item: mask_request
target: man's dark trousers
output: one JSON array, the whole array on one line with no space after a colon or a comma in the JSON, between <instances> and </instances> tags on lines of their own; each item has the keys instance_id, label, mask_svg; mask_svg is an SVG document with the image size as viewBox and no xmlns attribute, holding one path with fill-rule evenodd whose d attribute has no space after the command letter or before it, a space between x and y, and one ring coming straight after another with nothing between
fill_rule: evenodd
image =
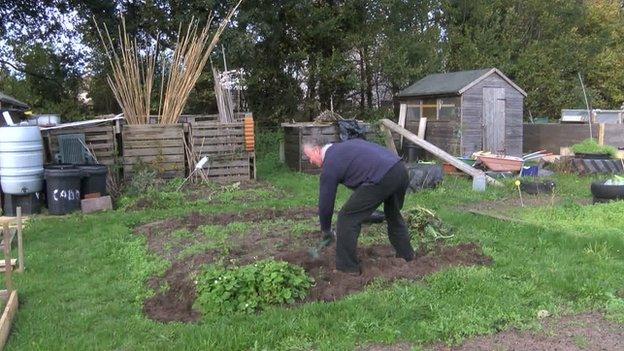
<instances>
[{"instance_id":1,"label":"man's dark trousers","mask_svg":"<svg viewBox=\"0 0 624 351\"><path fill-rule=\"evenodd\" d=\"M337 226L336 269L347 272L359 272L360 269L356 251L358 237L360 233L362 222L369 217L379 205L383 202L385 217L387 222L388 236L391 243L397 252L397 256L410 261L414 256L407 227L400 212L404 202L405 193L409 184L409 178L406 168L401 160L387 172L378 184L365 184L356 189L339 212Z\"/></svg>"}]
</instances>

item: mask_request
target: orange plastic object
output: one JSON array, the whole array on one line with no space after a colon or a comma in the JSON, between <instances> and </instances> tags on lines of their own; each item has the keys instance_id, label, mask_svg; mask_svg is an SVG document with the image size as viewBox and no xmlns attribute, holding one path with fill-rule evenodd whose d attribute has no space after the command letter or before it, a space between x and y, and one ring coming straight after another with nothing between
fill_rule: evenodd
<instances>
[{"instance_id":1,"label":"orange plastic object","mask_svg":"<svg viewBox=\"0 0 624 351\"><path fill-rule=\"evenodd\" d=\"M245 146L246 150L250 152L254 151L255 144L254 133L254 126L253 117L251 116L245 116L243 122L244 120L244 130Z\"/></svg>"}]
</instances>

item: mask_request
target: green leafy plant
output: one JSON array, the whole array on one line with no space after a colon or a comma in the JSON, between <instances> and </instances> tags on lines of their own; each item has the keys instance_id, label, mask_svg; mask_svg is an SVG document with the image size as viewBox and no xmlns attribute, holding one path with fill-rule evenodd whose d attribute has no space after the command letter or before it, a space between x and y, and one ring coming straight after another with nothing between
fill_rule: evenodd
<instances>
[{"instance_id":1,"label":"green leafy plant","mask_svg":"<svg viewBox=\"0 0 624 351\"><path fill-rule=\"evenodd\" d=\"M433 211L423 207L417 206L407 210L404 214L404 216L411 233L416 233L419 237L419 248L421 252L425 253L430 251L438 240L445 239L452 237L451 228L444 224L440 218Z\"/></svg>"},{"instance_id":2,"label":"green leafy plant","mask_svg":"<svg viewBox=\"0 0 624 351\"><path fill-rule=\"evenodd\" d=\"M575 154L579 153L596 154L607 154L612 158L617 155L617 150L615 147L608 145L599 145L595 139L588 138L579 143L572 145L571 149Z\"/></svg>"},{"instance_id":3,"label":"green leafy plant","mask_svg":"<svg viewBox=\"0 0 624 351\"><path fill-rule=\"evenodd\" d=\"M127 184L125 191L126 195L136 195L144 193L154 187L154 180L156 177L156 172L152 169L145 167L137 167L135 172L133 175L131 180Z\"/></svg>"},{"instance_id":4,"label":"green leafy plant","mask_svg":"<svg viewBox=\"0 0 624 351\"><path fill-rule=\"evenodd\" d=\"M313 279L307 276L303 268L281 261L267 259L248 265L240 267L226 267L217 265L208 267L197 279L197 296L196 304L199 309L205 312L224 314L235 312L251 313L273 305L289 304L304 298L313 283Z\"/></svg>"}]
</instances>

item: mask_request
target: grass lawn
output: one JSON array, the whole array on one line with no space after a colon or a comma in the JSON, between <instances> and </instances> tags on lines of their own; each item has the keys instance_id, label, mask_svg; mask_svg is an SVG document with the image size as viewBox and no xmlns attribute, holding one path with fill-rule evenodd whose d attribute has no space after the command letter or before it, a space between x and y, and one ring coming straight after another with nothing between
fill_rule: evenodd
<instances>
[{"instance_id":1,"label":"grass lawn","mask_svg":"<svg viewBox=\"0 0 624 351\"><path fill-rule=\"evenodd\" d=\"M556 194L558 201L552 205L519 207L518 195L510 182L504 188L490 188L484 193L472 193L470 181L449 176L439 188L408 196L406 206L419 205L433 209L457 231L449 244L477 242L493 260L492 265L448 268L417 281L397 281L391 284L372 284L363 291L334 302L314 302L290 308L275 307L256 314L206 315L197 323L159 323L146 318L142 311L142 303L150 293L145 279L167 268L168 262L147 252L145 237L133 233L133 228L141 224L195 212L206 214L233 212L256 208L290 208L316 205L318 177L287 172L277 161L277 153L265 151L276 137L270 133L259 140L259 175L268 187L251 189L220 188L189 203L173 186L141 196L152 196L154 206L134 211L135 197L121 200L122 208L108 213L31 219L25 231L26 273L15 276L15 284L19 290L20 304L6 350L127 350L192 349L215 350L253 349L257 350L296 349L349 350L362 345L406 342L418 347L436 342L457 343L471 336L494 333L514 327L522 329L536 328L538 311L545 310L556 316L591 310L604 311L609 319L624 323L624 215L624 202L596 205L578 205L578 200L589 199L589 179L566 175L558 176ZM522 222L504 221L469 213L465 208L483 201L504 201L508 206L497 211ZM300 234L313 229L313 223L290 223L286 217L281 223L257 223L261 226L290 225ZM344 202L349 192L343 189L339 195L338 203Z\"/></svg>"}]
</instances>

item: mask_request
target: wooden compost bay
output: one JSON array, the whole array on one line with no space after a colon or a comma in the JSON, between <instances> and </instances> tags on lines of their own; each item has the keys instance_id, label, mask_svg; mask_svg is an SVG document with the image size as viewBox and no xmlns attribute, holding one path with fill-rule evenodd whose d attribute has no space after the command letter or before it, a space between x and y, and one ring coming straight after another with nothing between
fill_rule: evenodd
<instances>
[{"instance_id":1,"label":"wooden compost bay","mask_svg":"<svg viewBox=\"0 0 624 351\"><path fill-rule=\"evenodd\" d=\"M253 139L246 138L246 129L250 128L249 116L243 121L225 124L214 121L198 121L190 124L189 144L191 145L192 153L199 158L207 156L209 161L202 169L208 178L218 181L229 181L255 178L255 159ZM189 162L189 168L193 168L196 161ZM253 134L253 121L251 126Z\"/></svg>"},{"instance_id":2,"label":"wooden compost bay","mask_svg":"<svg viewBox=\"0 0 624 351\"><path fill-rule=\"evenodd\" d=\"M334 124L322 124L310 122L299 122L297 123L281 123L284 133L283 154L285 162L290 169L301 172L313 174L320 174L320 169L310 164L303 151L304 145L308 143L317 143L321 144L332 143L340 141L340 135L338 126Z\"/></svg>"},{"instance_id":3,"label":"wooden compost bay","mask_svg":"<svg viewBox=\"0 0 624 351\"><path fill-rule=\"evenodd\" d=\"M122 128L122 139L123 169L125 178L130 179L138 171L142 168L148 168L157 172L158 177L166 179L184 177L186 168L185 155L185 125L181 124L150 124L146 125L127 125Z\"/></svg>"},{"instance_id":4,"label":"wooden compost bay","mask_svg":"<svg viewBox=\"0 0 624 351\"><path fill-rule=\"evenodd\" d=\"M72 155L84 153L92 153L98 163L109 165L109 173L122 172L124 179L129 180L141 169L148 169L156 172L158 178L166 179L186 177L202 157L209 158L202 169L194 174L204 173L201 178L216 181L233 181L255 179L255 164L253 118L251 113L238 113L234 123L220 123L217 115L182 115L178 124L155 124L156 118L149 119L151 124L137 125L117 124L105 121L98 123L49 130L44 133L50 162L54 161L60 152L63 136L70 135L81 140L79 146L73 145Z\"/></svg>"}]
</instances>

